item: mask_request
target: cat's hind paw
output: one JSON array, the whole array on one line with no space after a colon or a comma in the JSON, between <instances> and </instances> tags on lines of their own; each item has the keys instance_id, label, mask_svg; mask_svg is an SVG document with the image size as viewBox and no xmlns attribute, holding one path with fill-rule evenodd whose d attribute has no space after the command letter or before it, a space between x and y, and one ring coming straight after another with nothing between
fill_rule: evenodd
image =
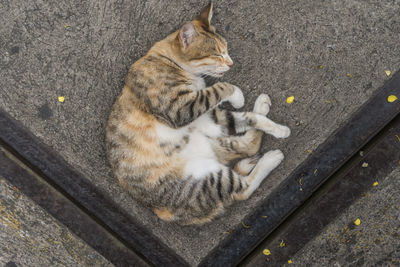
<instances>
[{"instance_id":1,"label":"cat's hind paw","mask_svg":"<svg viewBox=\"0 0 400 267\"><path fill-rule=\"evenodd\" d=\"M270 111L271 101L268 95L266 94L262 94L258 96L254 105L253 112L266 116L269 112Z\"/></svg>"},{"instance_id":2,"label":"cat's hind paw","mask_svg":"<svg viewBox=\"0 0 400 267\"><path fill-rule=\"evenodd\" d=\"M273 150L264 154L260 160L258 164L262 164L263 168L265 168L265 172L269 172L276 168L282 161L284 158L284 154L279 150Z\"/></svg>"},{"instance_id":3,"label":"cat's hind paw","mask_svg":"<svg viewBox=\"0 0 400 267\"><path fill-rule=\"evenodd\" d=\"M290 136L291 132L290 128L286 127L288 126L278 125L272 134L274 137L279 138L286 138Z\"/></svg>"},{"instance_id":4,"label":"cat's hind paw","mask_svg":"<svg viewBox=\"0 0 400 267\"><path fill-rule=\"evenodd\" d=\"M238 109L244 106L244 102L245 102L244 96L242 91L239 87L235 86L234 87L234 91L232 95L227 98L227 102L228 100L234 108Z\"/></svg>"}]
</instances>

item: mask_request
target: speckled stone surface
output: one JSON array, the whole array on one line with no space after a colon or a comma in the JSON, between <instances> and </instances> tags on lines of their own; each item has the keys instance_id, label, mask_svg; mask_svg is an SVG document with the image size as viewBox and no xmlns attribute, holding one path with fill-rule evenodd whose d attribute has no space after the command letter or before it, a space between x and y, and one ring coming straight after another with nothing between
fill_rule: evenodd
<instances>
[{"instance_id":1,"label":"speckled stone surface","mask_svg":"<svg viewBox=\"0 0 400 267\"><path fill-rule=\"evenodd\" d=\"M276 187L296 166L307 158L309 150L315 149L342 124L388 80L384 70L399 71L399 63L400 1L357 0L333 1L312 0L232 1L222 0L215 3L214 20L217 30L227 38L234 63L233 69L221 79L242 87L246 96L246 109L250 109L259 93L269 93L273 103L269 117L292 128L292 137L279 141L267 136L262 150L281 148L286 156L284 163L272 174L250 200L236 204L223 216L212 223L201 227L183 227L161 222L149 211L136 205L116 184L104 155L104 128L111 106L122 87L127 70L132 63L145 54L152 44L195 16L208 1L163 1L159 0L139 1L107 0L91 1L20 1L2 0L0 7L0 106L25 125L46 144L50 146L128 212L132 214L179 254L194 265L226 236L226 232L235 225ZM296 100L290 105L286 104L285 99L293 94ZM58 102L58 96L65 96L65 103Z\"/></svg>"},{"instance_id":2,"label":"speckled stone surface","mask_svg":"<svg viewBox=\"0 0 400 267\"><path fill-rule=\"evenodd\" d=\"M22 266L115 266L110 263L101 255L72 233L41 208L38 206L2 177L0 179L0 265L9 267Z\"/></svg>"},{"instance_id":3,"label":"speckled stone surface","mask_svg":"<svg viewBox=\"0 0 400 267\"><path fill-rule=\"evenodd\" d=\"M326 229L291 258L293 264L285 266L362 266L400 266L400 167L399 167L386 177L382 177L376 178L379 184L352 205L338 218L325 228ZM361 224L357 226L353 222L359 218Z\"/></svg>"}]
</instances>

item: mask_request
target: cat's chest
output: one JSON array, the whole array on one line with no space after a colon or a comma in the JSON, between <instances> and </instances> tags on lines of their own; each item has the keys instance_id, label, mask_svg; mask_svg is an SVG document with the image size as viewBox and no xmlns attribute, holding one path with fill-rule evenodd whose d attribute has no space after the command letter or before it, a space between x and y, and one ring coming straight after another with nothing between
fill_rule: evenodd
<instances>
[{"instance_id":1,"label":"cat's chest","mask_svg":"<svg viewBox=\"0 0 400 267\"><path fill-rule=\"evenodd\" d=\"M204 89L206 85L204 79L200 77L194 77L196 76L192 77L191 88L192 90L196 91Z\"/></svg>"}]
</instances>

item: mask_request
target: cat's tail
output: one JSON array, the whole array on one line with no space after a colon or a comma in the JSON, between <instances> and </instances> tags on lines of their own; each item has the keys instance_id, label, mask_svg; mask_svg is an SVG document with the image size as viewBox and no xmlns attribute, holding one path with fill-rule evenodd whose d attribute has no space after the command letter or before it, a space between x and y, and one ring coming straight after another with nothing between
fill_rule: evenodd
<instances>
[{"instance_id":1,"label":"cat's tail","mask_svg":"<svg viewBox=\"0 0 400 267\"><path fill-rule=\"evenodd\" d=\"M263 155L258 161L253 158L244 159L235 165L234 169L221 165L221 169L206 176L200 179L196 179L192 177L178 181L176 180L167 187L161 186L160 188L163 192L154 211L161 219L168 221L174 221L182 225L193 224L200 224L211 221L214 217L220 214L224 211L224 207L228 205L234 200L242 200L246 199L256 190L267 175L280 164L284 157L280 150L274 150Z\"/></svg>"}]
</instances>

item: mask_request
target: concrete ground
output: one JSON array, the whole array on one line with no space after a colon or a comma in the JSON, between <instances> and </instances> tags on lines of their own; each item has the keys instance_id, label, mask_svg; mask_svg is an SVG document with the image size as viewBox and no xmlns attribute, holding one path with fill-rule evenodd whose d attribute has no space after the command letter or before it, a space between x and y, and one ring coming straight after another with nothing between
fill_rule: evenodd
<instances>
[{"instance_id":1,"label":"concrete ground","mask_svg":"<svg viewBox=\"0 0 400 267\"><path fill-rule=\"evenodd\" d=\"M356 267L361 266L400 266L400 167L399 167L386 177L379 178L379 185L373 188L361 198L350 206L343 214L329 225L326 229L291 258L293 263L285 266L352 266ZM353 221L360 219L360 225L356 226Z\"/></svg>"},{"instance_id":2,"label":"concrete ground","mask_svg":"<svg viewBox=\"0 0 400 267\"><path fill-rule=\"evenodd\" d=\"M128 212L134 215L156 235L190 263L194 265L225 237L227 231L235 225L262 200L292 171L319 145L341 125L388 80L384 70L399 71L400 1L356 0L331 1L315 0L228 1L224 0L216 2L214 20L217 30L227 38L235 67L221 79L237 85L244 89L247 104L245 109L250 109L259 93L269 93L273 103L269 117L292 128L292 137L279 141L266 136L263 150L281 148L286 156L285 161L267 180L250 200L237 204L215 222L199 227L183 227L161 222L149 211L139 206L123 193L113 178L104 155L104 127L112 104L122 87L127 70L132 63L145 54L152 44L196 15L208 1L122 1L118 0L80 1L18 1L5 0L0 3L0 106L25 125L46 144L50 146ZM290 105L285 103L285 98L295 95L295 102ZM58 96L65 96L65 103L58 102Z\"/></svg>"},{"instance_id":3,"label":"concrete ground","mask_svg":"<svg viewBox=\"0 0 400 267\"><path fill-rule=\"evenodd\" d=\"M12 185L4 178L0 176L0 266L12 267L21 266L114 266L105 259L105 258L68 230L65 226L61 224Z\"/></svg>"}]
</instances>

